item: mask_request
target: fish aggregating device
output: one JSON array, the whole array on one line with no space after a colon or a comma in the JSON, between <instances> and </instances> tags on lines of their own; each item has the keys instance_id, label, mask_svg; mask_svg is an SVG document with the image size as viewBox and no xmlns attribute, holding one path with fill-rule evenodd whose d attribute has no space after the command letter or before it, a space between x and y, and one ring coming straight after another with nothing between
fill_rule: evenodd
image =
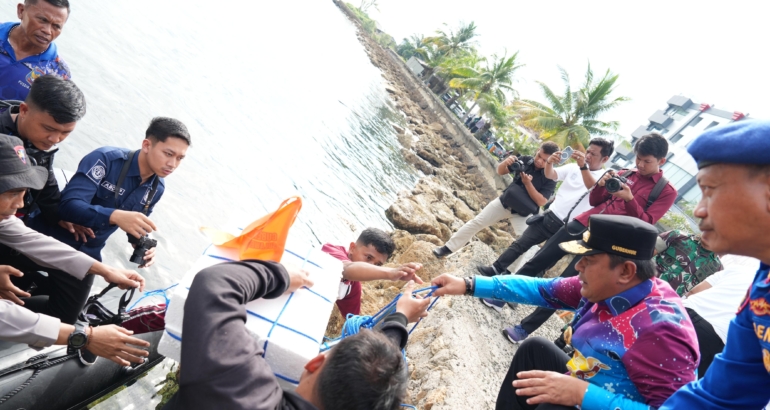
<instances>
[{"instance_id":1,"label":"fish aggregating device","mask_svg":"<svg viewBox=\"0 0 770 410\"><path fill-rule=\"evenodd\" d=\"M303 287L292 293L283 295L275 299L257 299L246 304L247 316L246 328L264 349L263 356L272 369L282 388L294 391L297 386L305 364L319 353L327 324L337 297L343 269L342 262L308 244L293 244L290 235L280 263L297 266L307 271L314 284L311 288ZM178 362L181 362L181 348L183 341L183 320L185 303L196 303L186 299L194 278L202 269L224 262L238 260L238 250L210 245L188 271L170 296L170 302L165 316L166 328L158 346L159 353Z\"/></svg>"}]
</instances>

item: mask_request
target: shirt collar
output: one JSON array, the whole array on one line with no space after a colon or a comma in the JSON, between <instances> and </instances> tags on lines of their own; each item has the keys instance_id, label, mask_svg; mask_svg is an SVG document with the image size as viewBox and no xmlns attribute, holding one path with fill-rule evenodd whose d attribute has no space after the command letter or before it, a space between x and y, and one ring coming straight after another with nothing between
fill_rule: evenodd
<instances>
[{"instance_id":1,"label":"shirt collar","mask_svg":"<svg viewBox=\"0 0 770 410\"><path fill-rule=\"evenodd\" d=\"M638 169L633 169L633 171L638 177L643 178L650 178L655 183L657 183L663 175L663 170L659 168L659 172L652 175L648 177L644 176L643 176L639 173Z\"/></svg>"},{"instance_id":2,"label":"shirt collar","mask_svg":"<svg viewBox=\"0 0 770 410\"><path fill-rule=\"evenodd\" d=\"M132 162L126 175L132 177L139 177L140 175L140 171L138 163L138 160L140 152L137 152L132 160ZM129 152L126 152L126 160L130 155L131 151L127 151Z\"/></svg>"},{"instance_id":3,"label":"shirt collar","mask_svg":"<svg viewBox=\"0 0 770 410\"><path fill-rule=\"evenodd\" d=\"M649 295L652 290L653 286L652 280L645 280L639 284L607 299L601 302L606 305L609 310L614 316L618 316L631 308L637 304L647 296Z\"/></svg>"}]
</instances>

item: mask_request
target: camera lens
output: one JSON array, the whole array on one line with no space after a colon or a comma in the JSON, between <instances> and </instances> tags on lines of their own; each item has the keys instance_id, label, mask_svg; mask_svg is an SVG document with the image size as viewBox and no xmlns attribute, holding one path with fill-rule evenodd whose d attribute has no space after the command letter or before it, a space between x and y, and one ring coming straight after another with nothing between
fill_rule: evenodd
<instances>
[{"instance_id":1,"label":"camera lens","mask_svg":"<svg viewBox=\"0 0 770 410\"><path fill-rule=\"evenodd\" d=\"M621 188L621 182L616 178L614 177L609 179L605 182L605 186L606 190L610 193L618 192Z\"/></svg>"}]
</instances>

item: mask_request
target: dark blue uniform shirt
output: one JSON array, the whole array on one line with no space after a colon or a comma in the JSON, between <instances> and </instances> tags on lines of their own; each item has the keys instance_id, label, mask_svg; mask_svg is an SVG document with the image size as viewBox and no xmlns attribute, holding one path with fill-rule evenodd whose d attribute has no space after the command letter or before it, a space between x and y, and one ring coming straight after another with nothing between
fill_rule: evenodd
<instances>
[{"instance_id":1,"label":"dark blue uniform shirt","mask_svg":"<svg viewBox=\"0 0 770 410\"><path fill-rule=\"evenodd\" d=\"M62 192L59 210L61 219L90 228L94 231L96 238L90 239L85 243L76 241L73 234L58 226L52 226L41 223L38 217L31 218L30 226L39 231L55 238L101 261L100 253L110 235L118 229L117 225L111 225L108 220L115 209L130 211L142 212L155 179L159 178L156 174L142 184L138 162L138 152L134 157L120 190L119 199L115 199L115 190L123 165L128 159L131 150L112 147L102 147L86 155L81 161L75 174ZM164 191L164 181L161 177L159 183L148 210L148 215L160 199Z\"/></svg>"}]
</instances>

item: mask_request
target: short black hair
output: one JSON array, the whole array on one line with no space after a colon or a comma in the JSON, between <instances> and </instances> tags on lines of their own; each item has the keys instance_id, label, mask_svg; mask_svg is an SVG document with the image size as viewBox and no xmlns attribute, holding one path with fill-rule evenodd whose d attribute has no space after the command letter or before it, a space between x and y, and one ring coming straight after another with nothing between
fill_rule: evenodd
<instances>
[{"instance_id":1,"label":"short black hair","mask_svg":"<svg viewBox=\"0 0 770 410\"><path fill-rule=\"evenodd\" d=\"M382 333L363 328L358 334L343 339L331 350L319 375L315 388L323 409L346 410L397 410L406 394L408 375L405 361L399 348Z\"/></svg>"},{"instance_id":2,"label":"short black hair","mask_svg":"<svg viewBox=\"0 0 770 410\"><path fill-rule=\"evenodd\" d=\"M555 143L551 141L546 141L541 144L540 149L547 154L550 155L560 150L559 146Z\"/></svg>"},{"instance_id":3,"label":"short black hair","mask_svg":"<svg viewBox=\"0 0 770 410\"><path fill-rule=\"evenodd\" d=\"M72 80L65 80L57 76L49 74L41 76L34 80L25 101L26 104L32 108L42 111L50 115L58 124L65 124L79 121L86 113L86 101L84 95Z\"/></svg>"},{"instance_id":4,"label":"short black hair","mask_svg":"<svg viewBox=\"0 0 770 410\"><path fill-rule=\"evenodd\" d=\"M165 142L170 137L180 138L186 142L188 146L191 145L191 138L187 127L180 121L172 118L164 117L156 117L151 120L146 132L146 138L158 142Z\"/></svg>"},{"instance_id":5,"label":"short black hair","mask_svg":"<svg viewBox=\"0 0 770 410\"><path fill-rule=\"evenodd\" d=\"M652 259L645 259L643 260L627 258L619 255L612 254L608 254L609 260L610 268L614 268L628 261L633 262L636 266L637 269L636 274L642 281L650 279L656 276L657 272L656 266Z\"/></svg>"},{"instance_id":6,"label":"short black hair","mask_svg":"<svg viewBox=\"0 0 770 410\"><path fill-rule=\"evenodd\" d=\"M754 178L760 176L766 176L770 175L770 164L740 164L746 168L749 177Z\"/></svg>"},{"instance_id":7,"label":"short black hair","mask_svg":"<svg viewBox=\"0 0 770 410\"><path fill-rule=\"evenodd\" d=\"M66 8L69 15L70 11L70 5L68 0L44 0L45 2L50 4L58 8ZM33 5L37 4L38 0L25 0L24 4L29 5Z\"/></svg>"},{"instance_id":8,"label":"short black hair","mask_svg":"<svg viewBox=\"0 0 770 410\"><path fill-rule=\"evenodd\" d=\"M659 160L665 158L668 152L668 142L665 137L657 133L652 133L643 136L637 141L634 147L634 151L637 155L644 156L652 155Z\"/></svg>"},{"instance_id":9,"label":"short black hair","mask_svg":"<svg viewBox=\"0 0 770 410\"><path fill-rule=\"evenodd\" d=\"M607 157L611 156L614 151L614 141L609 140L601 137L596 137L590 140L589 145L595 145L601 148L601 157Z\"/></svg>"},{"instance_id":10,"label":"short black hair","mask_svg":"<svg viewBox=\"0 0 770 410\"><path fill-rule=\"evenodd\" d=\"M375 228L370 227L365 229L360 235L357 240L357 243L366 246L373 245L376 251L384 255L388 258L392 255L395 249L395 245L391 237L385 231Z\"/></svg>"}]
</instances>

